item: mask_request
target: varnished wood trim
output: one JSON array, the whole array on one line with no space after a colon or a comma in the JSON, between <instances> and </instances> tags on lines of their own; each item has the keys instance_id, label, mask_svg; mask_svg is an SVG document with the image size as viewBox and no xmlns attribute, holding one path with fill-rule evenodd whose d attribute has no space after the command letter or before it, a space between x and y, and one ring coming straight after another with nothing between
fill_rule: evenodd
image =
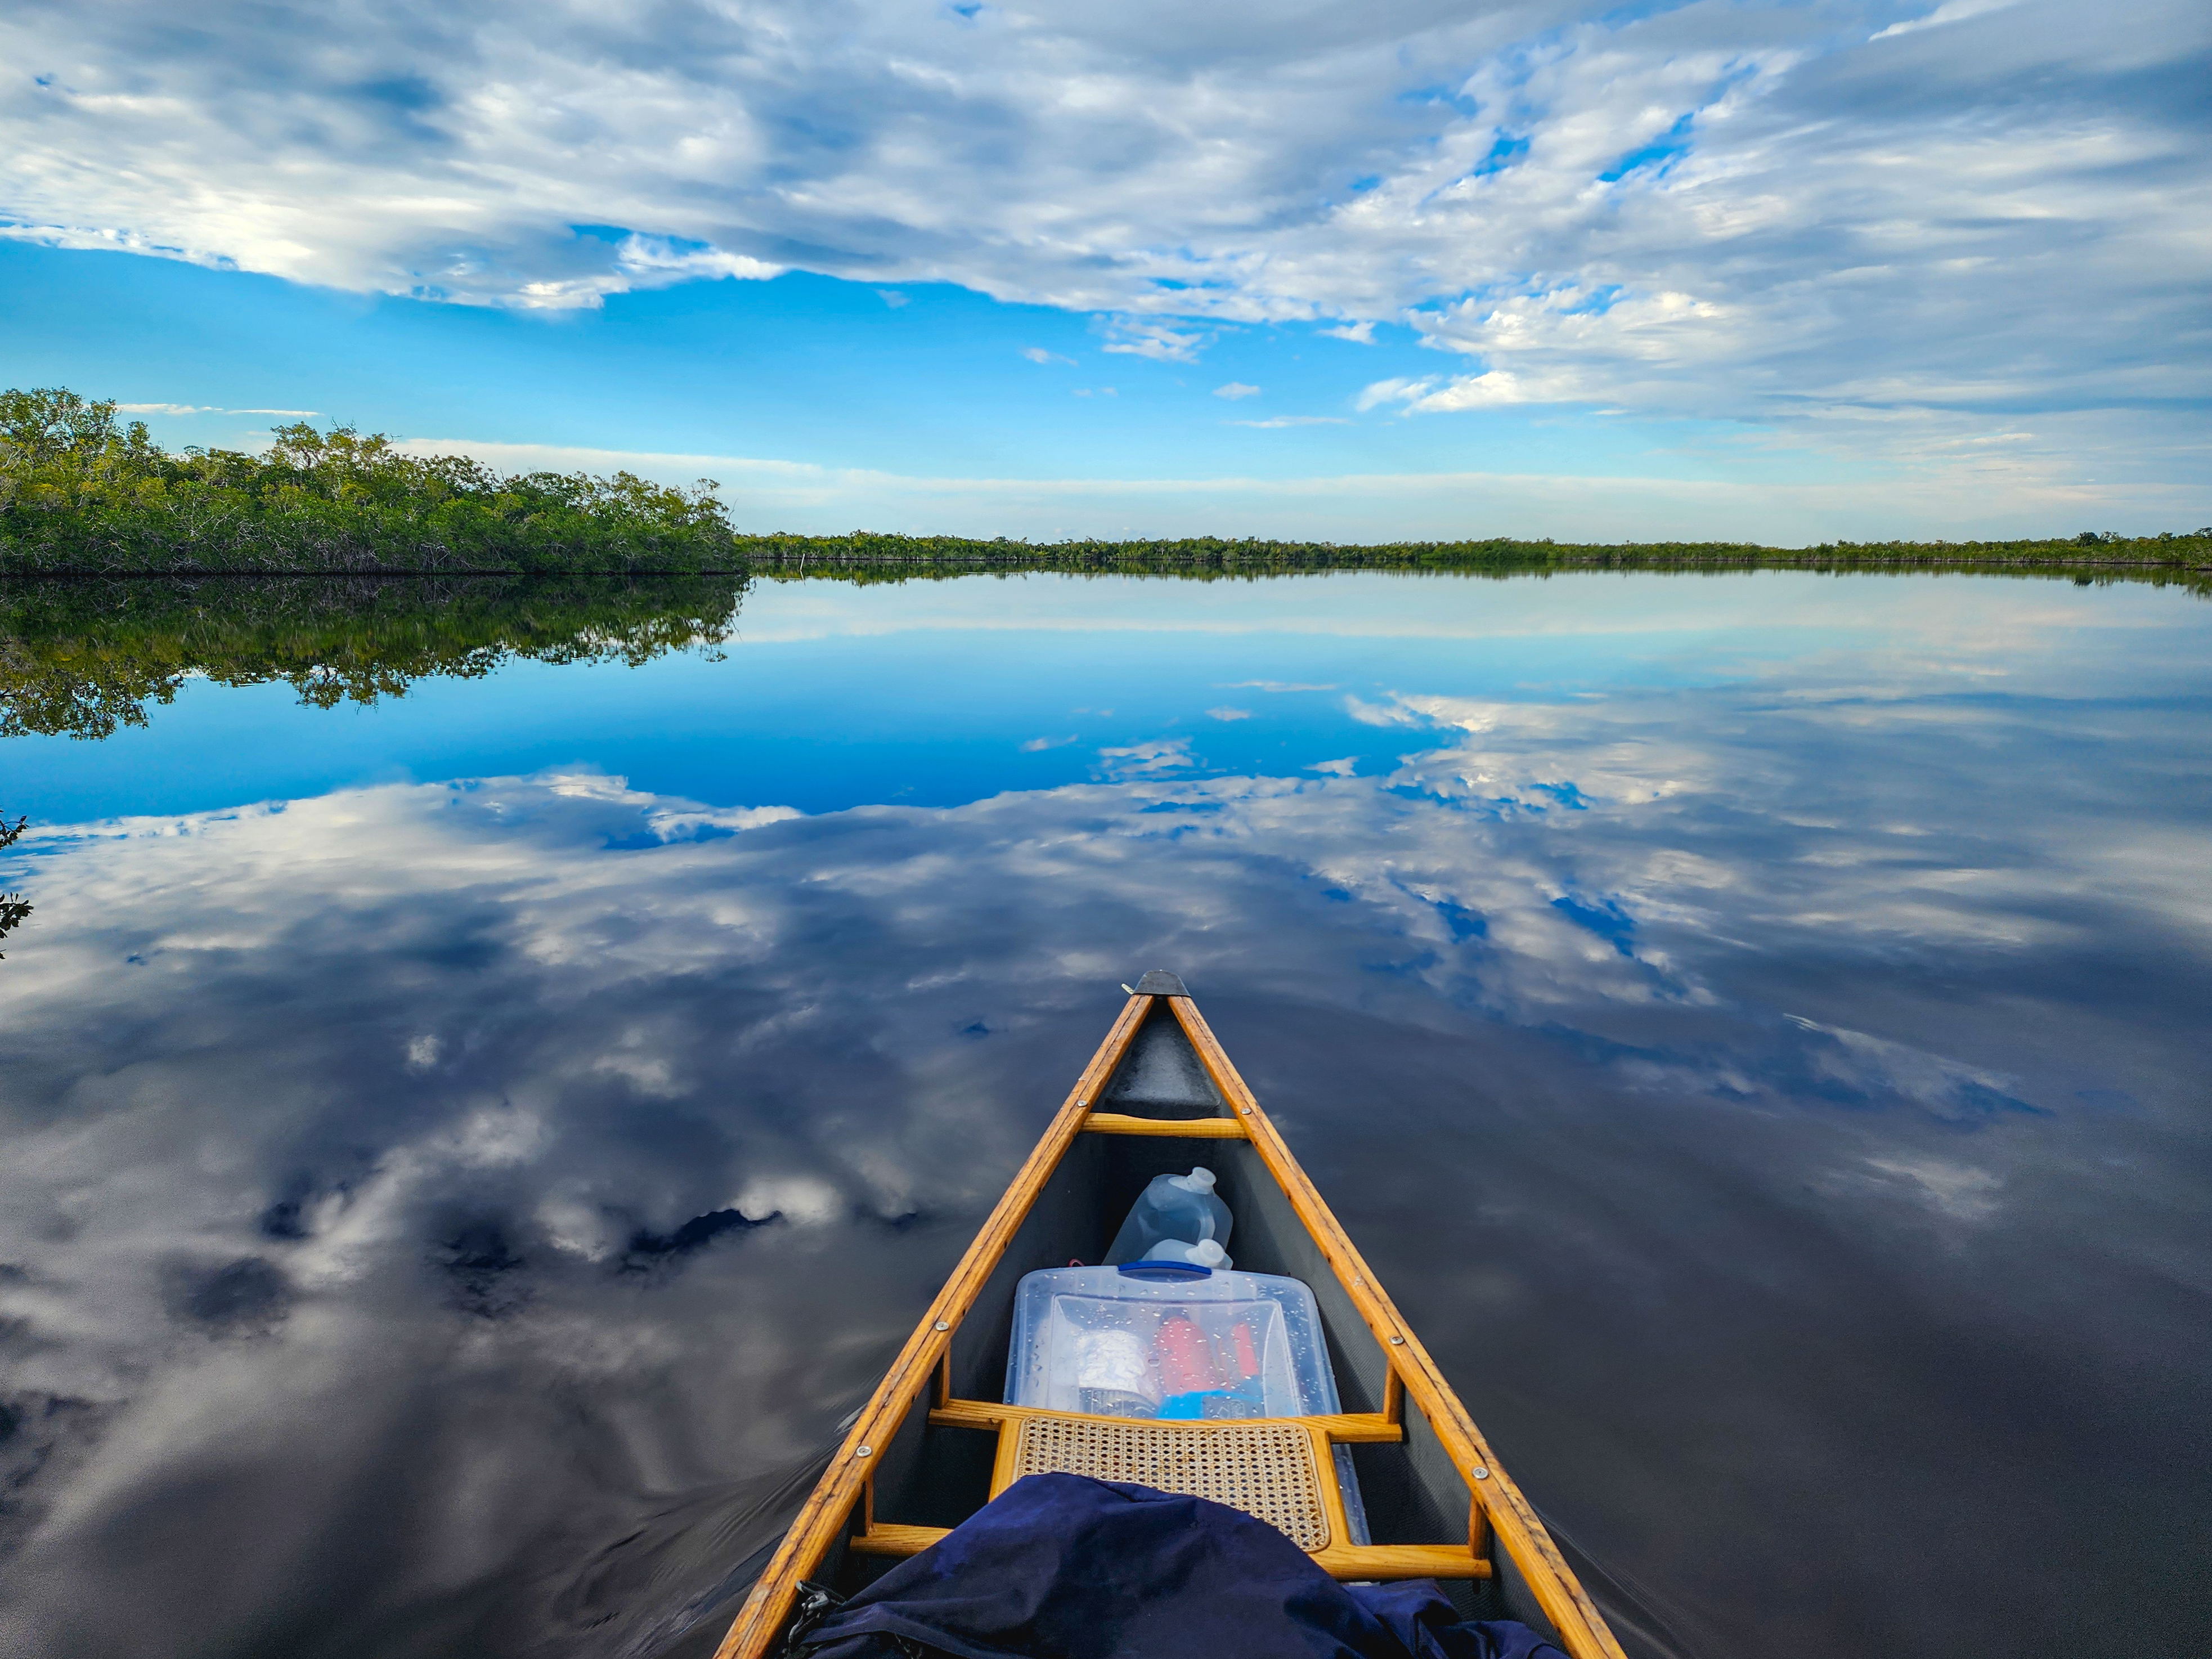
<instances>
[{"instance_id":1,"label":"varnished wood trim","mask_svg":"<svg viewBox=\"0 0 2212 1659\"><path fill-rule=\"evenodd\" d=\"M1329 1547L1335 1548L1351 1547L1353 1541L1338 1478L1338 1471L1328 1434L1310 1426L1307 1431L1315 1479L1321 1495L1328 1530Z\"/></svg>"},{"instance_id":2,"label":"varnished wood trim","mask_svg":"<svg viewBox=\"0 0 2212 1659\"><path fill-rule=\"evenodd\" d=\"M799 1581L813 1571L851 1515L868 1462L855 1455L862 1445L880 1456L910 1404L931 1382L931 1372L1014 1235L1080 1128L1089 1106L1108 1082L1156 999L1133 994L1045 1131L854 1424L824 1474L803 1504L770 1562L750 1591L716 1653L715 1659L763 1659L788 1614Z\"/></svg>"},{"instance_id":3,"label":"varnished wood trim","mask_svg":"<svg viewBox=\"0 0 2212 1659\"><path fill-rule=\"evenodd\" d=\"M1402 1422L1404 1395L1403 1381L1395 1366L1386 1366L1384 1398L1382 1413L1385 1419L1394 1424Z\"/></svg>"},{"instance_id":4,"label":"varnished wood trim","mask_svg":"<svg viewBox=\"0 0 2212 1659\"><path fill-rule=\"evenodd\" d=\"M1312 1553L1312 1559L1334 1578L1348 1581L1429 1578L1484 1579L1493 1576L1491 1562L1471 1556L1462 1547L1455 1545L1348 1545Z\"/></svg>"},{"instance_id":5,"label":"varnished wood trim","mask_svg":"<svg viewBox=\"0 0 2212 1659\"><path fill-rule=\"evenodd\" d=\"M1020 1416L1008 1416L999 1421L994 1466L988 1498L994 1498L1012 1484L1018 1455L1022 1419Z\"/></svg>"},{"instance_id":6,"label":"varnished wood trim","mask_svg":"<svg viewBox=\"0 0 2212 1659\"><path fill-rule=\"evenodd\" d=\"M1208 1139L1244 1139L1247 1134L1242 1120L1232 1117L1205 1117L1188 1119L1152 1119L1119 1114L1091 1112L1082 1125L1085 1133L1122 1135Z\"/></svg>"},{"instance_id":7,"label":"varnished wood trim","mask_svg":"<svg viewBox=\"0 0 2212 1659\"><path fill-rule=\"evenodd\" d=\"M1396 1443L1403 1437L1402 1426L1367 1413L1339 1413L1293 1418L1233 1419L1216 1421L1201 1419L1110 1419L998 1402L953 1399L928 1413L933 1425L988 1430L1029 1417L1080 1417L1085 1422L1122 1422L1142 1427L1171 1427L1178 1430L1224 1431L1256 1426L1289 1425L1318 1430L1335 1443Z\"/></svg>"},{"instance_id":8,"label":"varnished wood trim","mask_svg":"<svg viewBox=\"0 0 2212 1659\"><path fill-rule=\"evenodd\" d=\"M1459 1546L1389 1545L1364 1546L1346 1545L1312 1553L1311 1559L1334 1578L1351 1581L1431 1578L1478 1579L1492 1577L1492 1563L1474 1558ZM908 1558L921 1553L946 1537L949 1528L882 1523L848 1540L847 1548L858 1554Z\"/></svg>"},{"instance_id":9,"label":"varnished wood trim","mask_svg":"<svg viewBox=\"0 0 2212 1659\"><path fill-rule=\"evenodd\" d=\"M1602 1618L1523 1495L1504 1473L1462 1401L1392 1304L1188 997L1165 999L1225 1101L1248 1127L1251 1140L1379 1343L1392 1370L1430 1424L1548 1617L1573 1659L1626 1659Z\"/></svg>"},{"instance_id":10,"label":"varnished wood trim","mask_svg":"<svg viewBox=\"0 0 2212 1659\"><path fill-rule=\"evenodd\" d=\"M870 1555L904 1557L920 1553L947 1535L949 1528L880 1523L846 1540L848 1550L854 1553Z\"/></svg>"}]
</instances>

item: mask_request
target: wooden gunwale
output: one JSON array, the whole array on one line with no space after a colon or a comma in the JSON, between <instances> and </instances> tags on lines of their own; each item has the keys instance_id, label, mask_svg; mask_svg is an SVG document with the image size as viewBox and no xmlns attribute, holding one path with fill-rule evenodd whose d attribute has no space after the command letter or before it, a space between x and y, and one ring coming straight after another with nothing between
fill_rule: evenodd
<instances>
[{"instance_id":1,"label":"wooden gunwale","mask_svg":"<svg viewBox=\"0 0 2212 1659\"><path fill-rule=\"evenodd\" d=\"M1375 1429L1374 1438L1397 1438L1406 1396L1422 1412L1470 1492L1470 1542L1464 1547L1402 1546L1409 1562L1402 1576L1430 1576L1415 1560L1422 1550L1480 1553L1486 1531L1507 1550L1572 1659L1626 1659L1625 1655L1522 1493L1504 1472L1463 1405L1385 1293L1188 997L1133 994L1057 1113L861 1412L735 1618L714 1659L763 1659L790 1612L799 1580L814 1570L866 1497L872 1455L887 1443L921 1392L933 1392L932 1419L961 1418L983 1403L952 1401L942 1376L953 1332L971 1307L1078 1133L1249 1138L1380 1346L1388 1364L1384 1412L1324 1420ZM1229 1109L1222 1119L1148 1120L1088 1111L1120 1064L1156 1000L1165 1001ZM850 1546L899 1554L914 1553L944 1534L942 1529L872 1522L870 1539ZM1006 1436L1000 1457L1011 1456L1012 1436Z\"/></svg>"},{"instance_id":2,"label":"wooden gunwale","mask_svg":"<svg viewBox=\"0 0 2212 1659\"><path fill-rule=\"evenodd\" d=\"M1218 1091L1246 1125L1249 1138L1381 1346L1392 1374L1425 1416L1498 1538L1513 1559L1573 1659L1626 1659L1611 1632L1517 1486L1505 1474L1466 1408L1384 1291L1188 995L1164 998Z\"/></svg>"},{"instance_id":3,"label":"wooden gunwale","mask_svg":"<svg viewBox=\"0 0 2212 1659\"><path fill-rule=\"evenodd\" d=\"M1155 1000L1151 995L1132 995L1085 1071L855 1421L716 1650L715 1659L761 1659L790 1613L798 1583L834 1542L872 1470L860 1451L887 1445L912 1400L930 1383L952 1335L1083 1124L1088 1108L1118 1066Z\"/></svg>"}]
</instances>

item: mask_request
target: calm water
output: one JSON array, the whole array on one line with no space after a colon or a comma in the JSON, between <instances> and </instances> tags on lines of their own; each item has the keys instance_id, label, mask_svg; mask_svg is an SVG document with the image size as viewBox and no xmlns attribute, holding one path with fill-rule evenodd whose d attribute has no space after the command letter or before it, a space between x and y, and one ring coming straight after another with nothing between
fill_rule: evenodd
<instances>
[{"instance_id":1,"label":"calm water","mask_svg":"<svg viewBox=\"0 0 2212 1659\"><path fill-rule=\"evenodd\" d=\"M37 905L0 962L0 1650L23 1654L649 1656L702 1641L1121 1004L1117 981L1176 969L1537 1504L1702 1656L2202 1654L2212 1646L2212 604L2148 587L1773 574L1486 581L1347 576L1243 585L1035 579L755 588L726 646L635 667L518 665L359 708L301 708L288 688L194 684L106 743L22 737L0 750L0 805L34 820L0 870Z\"/></svg>"}]
</instances>

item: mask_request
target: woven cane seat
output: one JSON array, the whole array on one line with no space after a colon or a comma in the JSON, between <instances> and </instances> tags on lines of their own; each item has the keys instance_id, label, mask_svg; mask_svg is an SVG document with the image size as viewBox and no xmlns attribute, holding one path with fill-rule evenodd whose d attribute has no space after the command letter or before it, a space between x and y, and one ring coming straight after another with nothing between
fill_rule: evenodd
<instances>
[{"instance_id":1,"label":"woven cane seat","mask_svg":"<svg viewBox=\"0 0 2212 1659\"><path fill-rule=\"evenodd\" d=\"M1026 1416L1020 1421L1011 1480L1040 1473L1065 1472L1200 1497L1242 1510L1274 1527L1310 1553L1329 1547L1330 1530L1310 1436L1302 1428L1284 1424L1187 1426L1056 1414Z\"/></svg>"}]
</instances>

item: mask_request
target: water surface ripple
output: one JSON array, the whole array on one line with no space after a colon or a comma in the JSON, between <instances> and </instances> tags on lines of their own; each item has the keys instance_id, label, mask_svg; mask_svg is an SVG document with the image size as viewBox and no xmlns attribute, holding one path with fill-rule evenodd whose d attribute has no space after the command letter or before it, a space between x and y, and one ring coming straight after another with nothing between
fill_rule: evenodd
<instances>
[{"instance_id":1,"label":"water surface ripple","mask_svg":"<svg viewBox=\"0 0 2212 1659\"><path fill-rule=\"evenodd\" d=\"M649 1656L708 1650L745 1577L1145 968L1177 969L1534 1501L1703 1656L2196 1654L2212 1644L2212 1280L2205 1087L2212 997L2212 605L2176 590L1771 574L1481 582L1365 576L1233 584L1048 580L756 586L720 652L572 665L520 662L357 708L299 707L290 689L195 683L105 743L19 736L0 751L0 807L33 820L0 870L34 904L0 969L0 1650L27 1654Z\"/></svg>"}]
</instances>

